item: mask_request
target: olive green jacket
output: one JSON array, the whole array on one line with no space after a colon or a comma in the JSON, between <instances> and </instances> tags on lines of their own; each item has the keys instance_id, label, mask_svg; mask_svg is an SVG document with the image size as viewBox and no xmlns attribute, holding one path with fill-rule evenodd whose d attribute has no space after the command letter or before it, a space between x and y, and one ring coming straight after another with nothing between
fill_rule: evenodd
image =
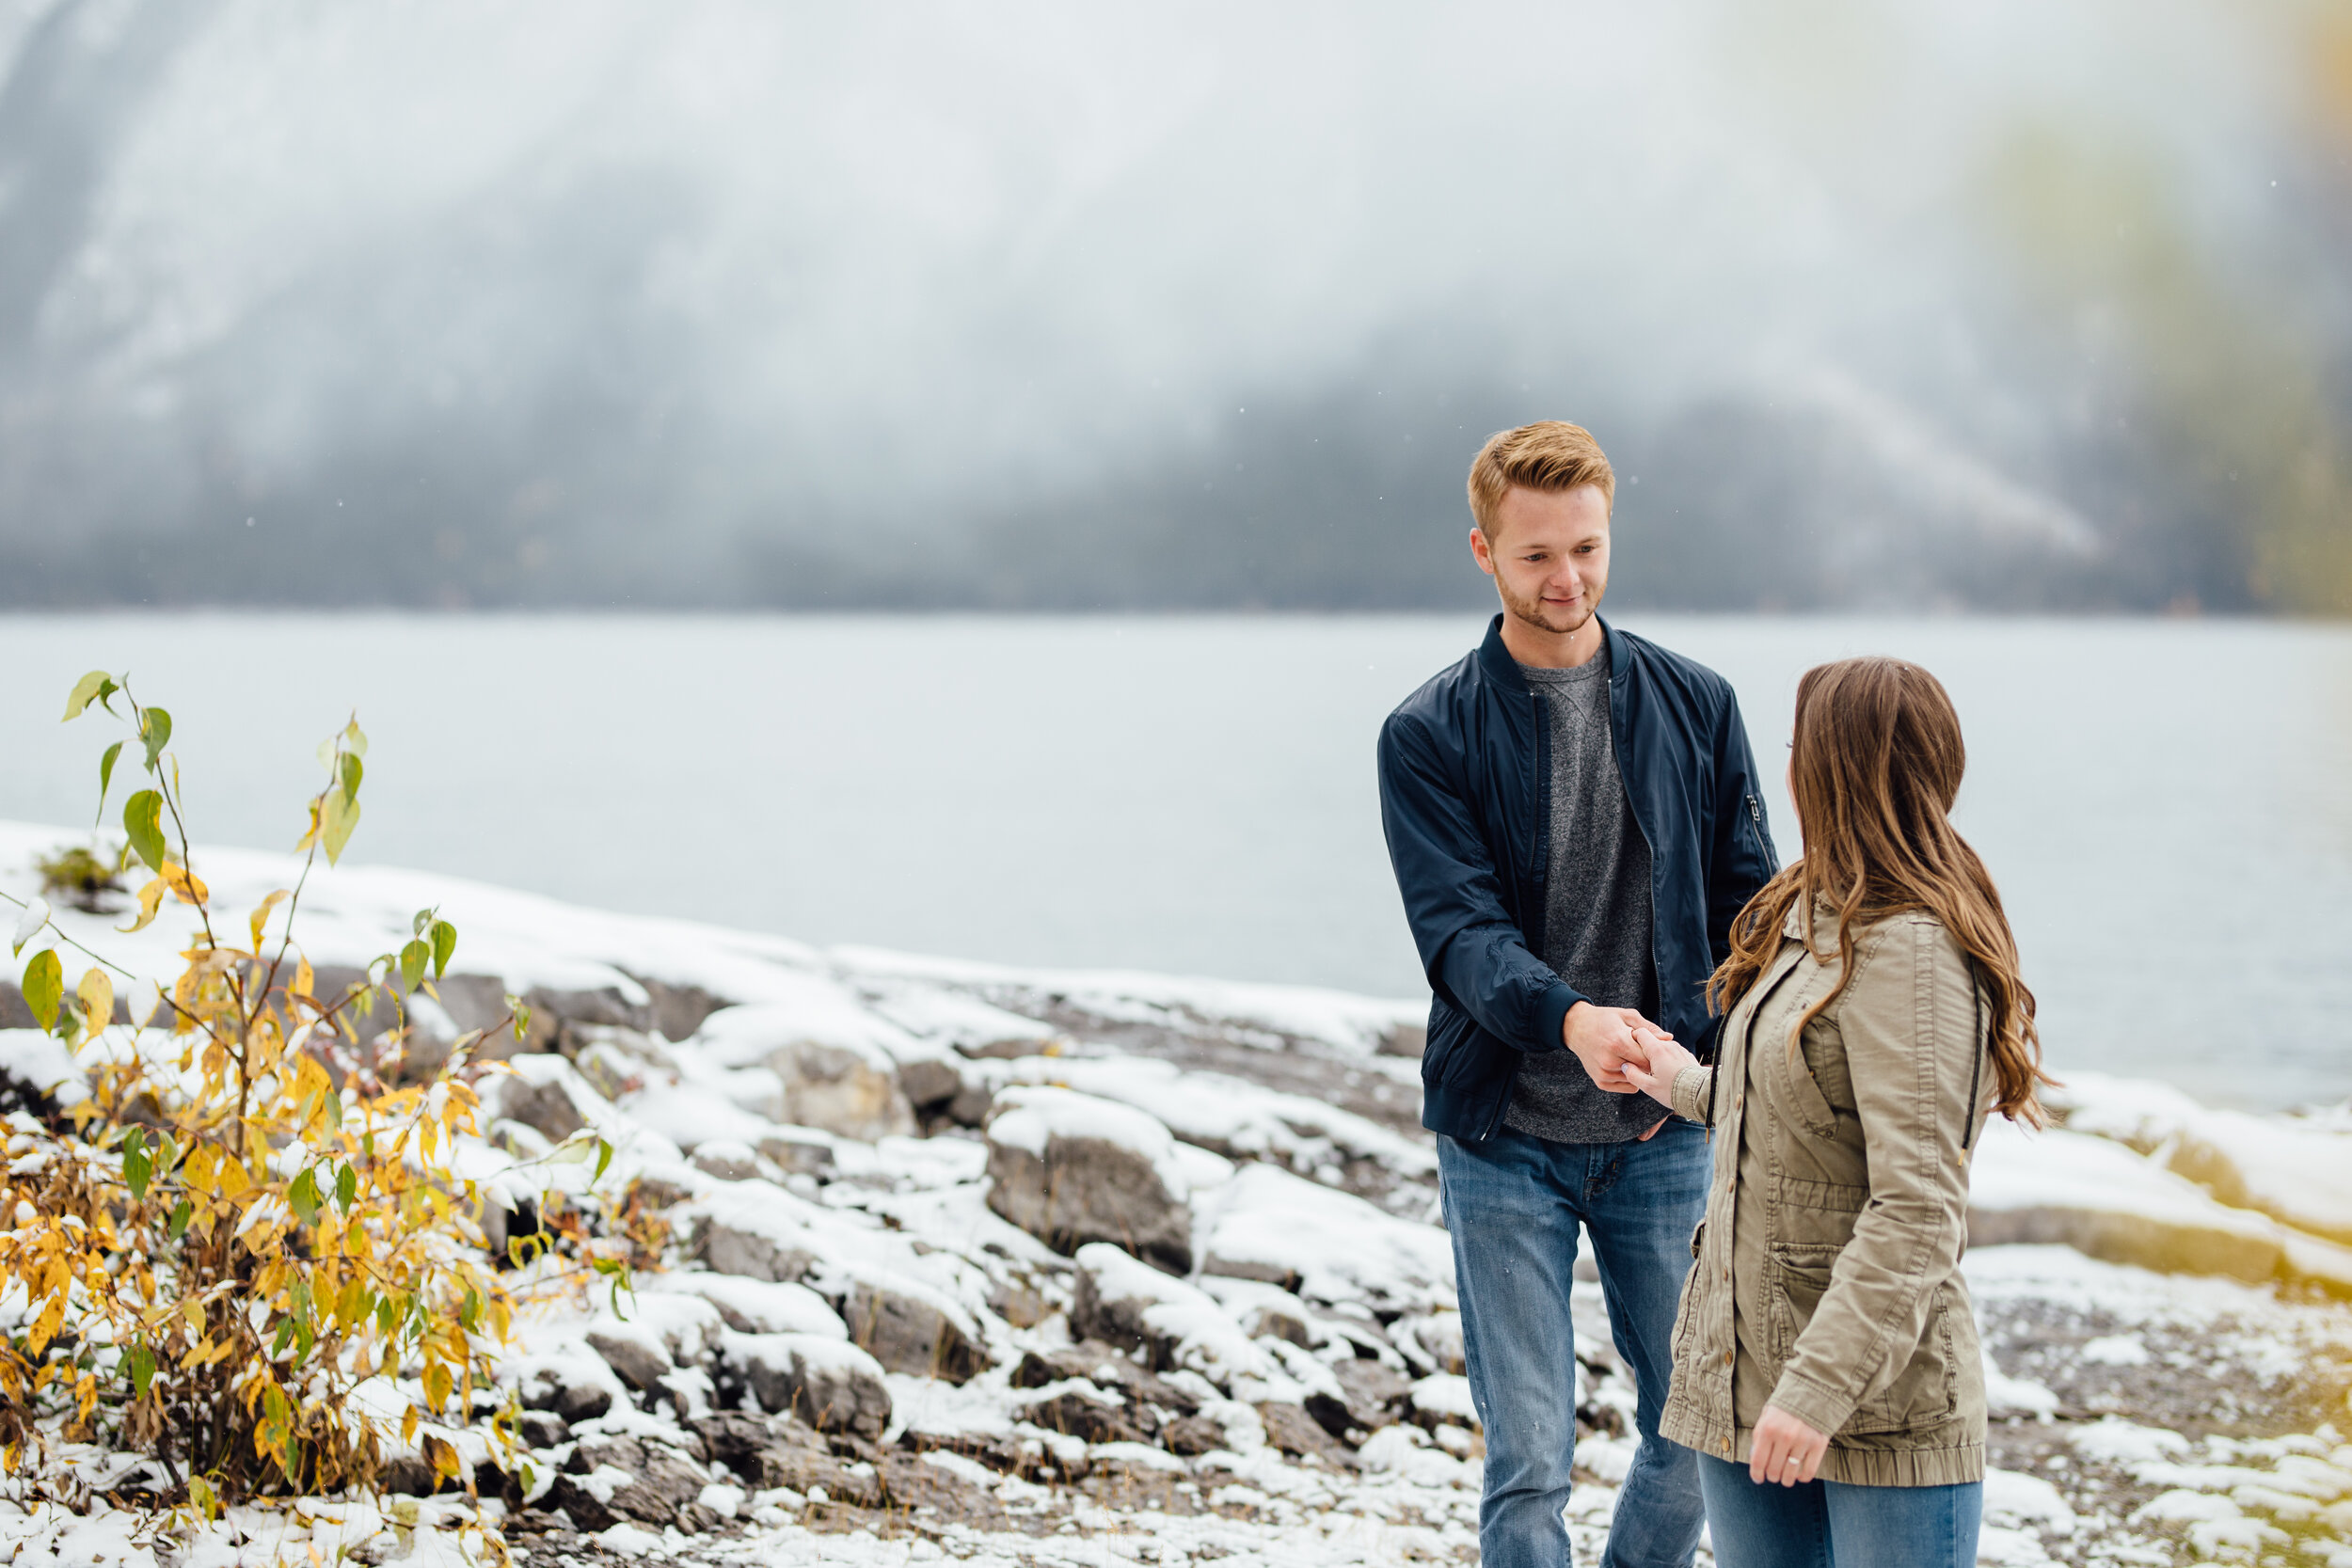
<instances>
[{"instance_id":1,"label":"olive green jacket","mask_svg":"<svg viewBox=\"0 0 2352 1568\"><path fill-rule=\"evenodd\" d=\"M1745 1464L1754 1427L1767 1402L1833 1437L1820 1474L1833 1481L1924 1487L1982 1479L1987 1406L1973 1308L1959 1265L1966 1236L1967 1155L1983 1118L1982 1003L1964 952L1933 917L1909 912L1856 929L1855 974L1844 992L1804 1029L1798 1053L1788 1049L1795 1021L1836 982L1839 963L1834 911L1817 905L1811 943L1792 910L1779 951L1725 1021L1717 1066L1686 1068L1672 1084L1675 1112L1710 1128L1715 1168L1675 1328L1672 1390L1661 1422L1666 1437L1702 1452Z\"/></svg>"}]
</instances>

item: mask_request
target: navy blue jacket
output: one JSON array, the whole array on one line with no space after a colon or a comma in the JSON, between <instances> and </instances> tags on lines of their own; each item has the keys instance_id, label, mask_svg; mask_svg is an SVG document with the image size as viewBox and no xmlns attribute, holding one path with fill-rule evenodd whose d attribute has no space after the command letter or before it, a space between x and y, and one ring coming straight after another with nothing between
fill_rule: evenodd
<instances>
[{"instance_id":1,"label":"navy blue jacket","mask_svg":"<svg viewBox=\"0 0 2352 1568\"><path fill-rule=\"evenodd\" d=\"M1549 728L1543 705L1502 643L1498 613L1481 647L1411 694L1383 724L1377 751L1383 821L1393 869L1433 996L1422 1064L1424 1125L1459 1140L1485 1141L1500 1128L1524 1053L1562 1050L1564 1016L1583 997L1542 961L1550 808ZM1658 1023L1705 1057L1711 1054L1714 1024L1704 1003L1705 982L1727 953L1731 919L1778 868L1749 744L1732 687L1713 671L1602 622L1611 662L1609 701L1615 756L1631 811L1650 850Z\"/></svg>"}]
</instances>

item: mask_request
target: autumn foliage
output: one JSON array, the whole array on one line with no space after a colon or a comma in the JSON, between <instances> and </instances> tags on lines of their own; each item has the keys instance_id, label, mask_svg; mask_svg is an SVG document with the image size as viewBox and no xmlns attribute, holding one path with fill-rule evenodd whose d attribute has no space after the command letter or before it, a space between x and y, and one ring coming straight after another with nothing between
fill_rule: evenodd
<instances>
[{"instance_id":1,"label":"autumn foliage","mask_svg":"<svg viewBox=\"0 0 2352 1568\"><path fill-rule=\"evenodd\" d=\"M9 1471L35 1471L66 1444L90 1441L155 1457L162 1497L203 1509L269 1492L316 1493L371 1484L396 1443L456 1477L460 1455L444 1433L472 1424L506 1449L512 1433L488 1387L492 1360L509 1332L516 1301L483 1252L478 1193L453 1167L453 1140L475 1128L471 1033L425 1082L402 1082L396 1069L410 1030L404 999L445 973L458 934L436 911L419 911L405 945L374 958L366 980L323 996L294 928L317 858L339 858L358 820L367 740L355 721L320 749L327 780L309 803L301 877L239 917L217 909L192 863L167 713L137 703L122 680L95 672L73 689L68 721L98 707L130 728L102 754L101 814L127 744L144 783L123 806L124 862L147 872L127 932L168 917L192 925L176 982L142 984L58 928L39 898L25 900L12 946L26 961L21 989L39 1023L72 1052L87 1094L8 1115L8 1162L0 1188L0 1321L16 1323L0 1345L0 1444ZM507 1026L527 1022L511 998Z\"/></svg>"}]
</instances>

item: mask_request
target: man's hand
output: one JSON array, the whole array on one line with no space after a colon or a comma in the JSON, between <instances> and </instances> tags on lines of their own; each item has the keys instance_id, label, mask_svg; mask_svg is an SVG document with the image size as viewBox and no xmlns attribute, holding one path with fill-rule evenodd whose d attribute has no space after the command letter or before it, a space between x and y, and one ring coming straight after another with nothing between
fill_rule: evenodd
<instances>
[{"instance_id":1,"label":"man's hand","mask_svg":"<svg viewBox=\"0 0 2352 1568\"><path fill-rule=\"evenodd\" d=\"M1563 1044L1580 1060L1596 1085L1605 1091L1625 1094L1640 1093L1639 1086L1626 1077L1623 1068L1629 1062L1646 1067L1649 1055L1634 1035L1641 1029L1668 1041L1671 1036L1632 1008L1603 1008L1581 1001L1569 1009L1563 1022Z\"/></svg>"},{"instance_id":2,"label":"man's hand","mask_svg":"<svg viewBox=\"0 0 2352 1568\"><path fill-rule=\"evenodd\" d=\"M1750 1478L1757 1484L1778 1483L1788 1487L1815 1480L1830 1439L1800 1419L1772 1405L1767 1403L1753 1434Z\"/></svg>"},{"instance_id":3,"label":"man's hand","mask_svg":"<svg viewBox=\"0 0 2352 1568\"><path fill-rule=\"evenodd\" d=\"M1637 1043L1644 1051L1645 1063L1626 1063L1621 1069L1629 1083L1672 1109L1674 1082L1683 1069L1699 1065L1692 1054L1672 1039L1643 1030L1637 1032Z\"/></svg>"}]
</instances>

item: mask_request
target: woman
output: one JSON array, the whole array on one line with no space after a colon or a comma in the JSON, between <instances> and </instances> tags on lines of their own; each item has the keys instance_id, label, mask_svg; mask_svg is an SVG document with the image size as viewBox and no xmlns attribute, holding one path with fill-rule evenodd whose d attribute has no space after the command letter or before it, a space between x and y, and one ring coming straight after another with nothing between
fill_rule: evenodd
<instances>
[{"instance_id":1,"label":"woman","mask_svg":"<svg viewBox=\"0 0 2352 1568\"><path fill-rule=\"evenodd\" d=\"M1968 1151L1983 1123L1983 1103L2038 1125L2039 1049L2032 995L2020 980L2014 942L1991 877L1947 819L1965 764L1959 721L1942 686L1922 668L1890 658L1857 658L1809 670L1799 686L1789 780L1805 847L1733 921L1731 954L1710 980L1709 1006L1728 1009L1712 1069L1672 1041L1645 1035L1649 1064L1626 1074L1714 1139L1713 1178L1677 1319L1664 1435L1697 1450L1714 1554L1724 1568L1777 1568L1781 1564L1969 1568L1976 1560L1985 1444L1985 1394L1971 1303L1958 1266L1964 1240Z\"/></svg>"}]
</instances>

